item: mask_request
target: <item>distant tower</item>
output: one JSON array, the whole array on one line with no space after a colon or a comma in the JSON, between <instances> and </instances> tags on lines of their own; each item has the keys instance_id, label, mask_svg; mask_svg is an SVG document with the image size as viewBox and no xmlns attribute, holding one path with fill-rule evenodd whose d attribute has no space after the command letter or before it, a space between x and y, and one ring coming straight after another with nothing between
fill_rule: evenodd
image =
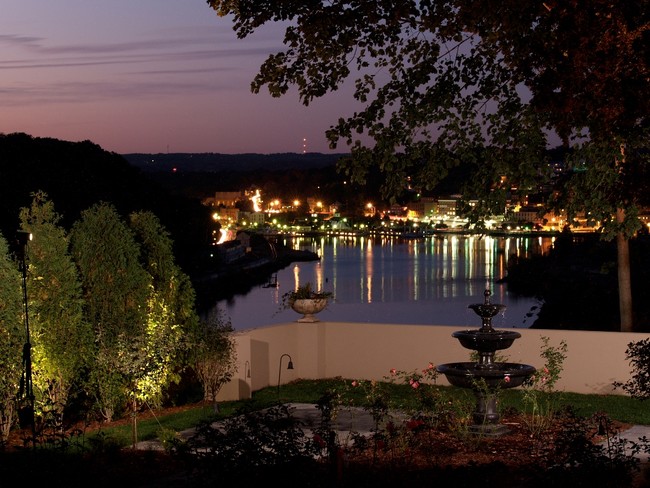
<instances>
[{"instance_id":1,"label":"distant tower","mask_svg":"<svg viewBox=\"0 0 650 488\"><path fill-rule=\"evenodd\" d=\"M303 138L303 148L302 153L305 154L307 153L307 139L305 138Z\"/></svg>"}]
</instances>

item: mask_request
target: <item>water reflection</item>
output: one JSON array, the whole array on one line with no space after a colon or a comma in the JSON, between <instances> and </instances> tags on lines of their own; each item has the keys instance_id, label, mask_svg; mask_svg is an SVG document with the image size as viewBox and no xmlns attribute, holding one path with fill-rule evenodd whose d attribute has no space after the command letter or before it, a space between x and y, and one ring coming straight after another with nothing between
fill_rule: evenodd
<instances>
[{"instance_id":1,"label":"water reflection","mask_svg":"<svg viewBox=\"0 0 650 488\"><path fill-rule=\"evenodd\" d=\"M295 320L297 315L291 310L279 311L282 294L310 281L315 289L333 291L336 300L318 316L323 320L334 321L456 325L465 326L477 325L475 316L467 314L467 305L483 300L483 293L487 286L493 291L492 302L505 304L507 308L499 327L528 327L534 319L530 317L530 310L538 304L534 299L513 297L499 280L507 275L508 259L547 253L554 242L552 237L504 237L446 235L420 239L405 240L385 237L345 237L287 238L283 243L296 249L308 249L317 253L321 258L318 262L295 263L278 272L278 288L256 288L244 296L239 296L230 301L217 304L230 318L236 330Z\"/></svg>"}]
</instances>

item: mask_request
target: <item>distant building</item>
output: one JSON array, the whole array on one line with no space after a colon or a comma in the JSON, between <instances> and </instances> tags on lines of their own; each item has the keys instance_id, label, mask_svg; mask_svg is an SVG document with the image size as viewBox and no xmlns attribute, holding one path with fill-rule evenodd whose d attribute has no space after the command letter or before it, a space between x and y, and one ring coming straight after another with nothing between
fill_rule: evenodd
<instances>
[{"instance_id":1,"label":"distant building","mask_svg":"<svg viewBox=\"0 0 650 488\"><path fill-rule=\"evenodd\" d=\"M232 207L230 208L219 208L215 213L215 220L216 220L222 223L222 225L229 223L234 223L238 222L240 215L240 210L236 208Z\"/></svg>"},{"instance_id":2,"label":"distant building","mask_svg":"<svg viewBox=\"0 0 650 488\"><path fill-rule=\"evenodd\" d=\"M214 206L234 207L237 202L245 198L243 192L239 191L229 191L227 192L215 192L213 203Z\"/></svg>"},{"instance_id":3,"label":"distant building","mask_svg":"<svg viewBox=\"0 0 650 488\"><path fill-rule=\"evenodd\" d=\"M543 224L543 217L539 216L540 207L530 206L525 206L518 209L511 214L513 221L518 222L529 222L537 224Z\"/></svg>"},{"instance_id":4,"label":"distant building","mask_svg":"<svg viewBox=\"0 0 650 488\"><path fill-rule=\"evenodd\" d=\"M327 220L329 224L331 229L334 230L347 230L351 229L350 225L348 224L347 219L339 217L332 217Z\"/></svg>"},{"instance_id":5,"label":"distant building","mask_svg":"<svg viewBox=\"0 0 650 488\"><path fill-rule=\"evenodd\" d=\"M240 212L239 217L239 221L246 221L250 225L263 225L266 220L266 214L262 212Z\"/></svg>"},{"instance_id":6,"label":"distant building","mask_svg":"<svg viewBox=\"0 0 650 488\"><path fill-rule=\"evenodd\" d=\"M448 218L455 218L457 213L457 207L458 197L453 196L446 198L439 198L437 204L438 204L437 211L438 217L445 219Z\"/></svg>"},{"instance_id":7,"label":"distant building","mask_svg":"<svg viewBox=\"0 0 650 488\"><path fill-rule=\"evenodd\" d=\"M438 204L437 200L433 197L422 197L417 201L409 204L409 215L419 219L422 219L427 217L431 217L438 212Z\"/></svg>"}]
</instances>

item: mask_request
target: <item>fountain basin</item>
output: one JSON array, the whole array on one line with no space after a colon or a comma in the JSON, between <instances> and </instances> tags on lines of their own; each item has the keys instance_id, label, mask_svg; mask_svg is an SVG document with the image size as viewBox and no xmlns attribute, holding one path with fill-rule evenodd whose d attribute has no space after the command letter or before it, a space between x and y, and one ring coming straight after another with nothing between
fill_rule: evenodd
<instances>
[{"instance_id":1,"label":"fountain basin","mask_svg":"<svg viewBox=\"0 0 650 488\"><path fill-rule=\"evenodd\" d=\"M451 336L457 338L463 347L480 352L494 352L498 350L506 349L510 347L516 339L521 337L521 333L514 331L502 331L493 329L489 331L472 329L474 330L455 331Z\"/></svg>"},{"instance_id":2,"label":"fountain basin","mask_svg":"<svg viewBox=\"0 0 650 488\"><path fill-rule=\"evenodd\" d=\"M438 365L436 369L438 372L444 374L451 385L466 388L476 389L478 380L480 385L482 379L488 388L513 388L519 386L530 376L536 372L536 368L529 365L517 363L493 363L489 369L477 369L477 364L474 362L458 362Z\"/></svg>"},{"instance_id":3,"label":"fountain basin","mask_svg":"<svg viewBox=\"0 0 650 488\"><path fill-rule=\"evenodd\" d=\"M467 307L472 309L476 314L483 318L491 318L504 310L505 310L506 306L502 304L491 304L487 298L490 295L486 295L486 303L482 303L472 304Z\"/></svg>"}]
</instances>

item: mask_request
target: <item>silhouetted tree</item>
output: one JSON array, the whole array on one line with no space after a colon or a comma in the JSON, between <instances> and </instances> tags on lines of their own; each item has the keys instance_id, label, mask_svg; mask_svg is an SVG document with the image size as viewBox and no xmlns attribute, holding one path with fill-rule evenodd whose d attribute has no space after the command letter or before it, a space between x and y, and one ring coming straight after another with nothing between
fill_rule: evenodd
<instances>
[{"instance_id":1,"label":"silhouetted tree","mask_svg":"<svg viewBox=\"0 0 650 488\"><path fill-rule=\"evenodd\" d=\"M294 86L304 105L334 90L349 78L355 76L354 95L361 109L338 122L326 133L333 148L341 141L351 147L351 157L337 164L355 182L363 182L378 169L384 174L384 193L397 195L414 188L432 189L456 167L466 165L472 175L461 188L465 199L479 197L471 216L474 221L485 215L501 213L509 195L534 193L552 174L545 156L549 132L555 132L567 146L578 144L583 156L569 165L575 177L558 187L571 217L581 209L588 212L603 225L605 237L617 236L621 327L625 331L633 329L627 240L638 230L639 180L647 165L648 122L650 98L648 55L650 12L647 0L632 2L593 1L451 0L369 1L365 0L301 1L208 0L208 4L223 16L232 15L237 36L244 38L268 22L283 22L285 50L269 55L251 85L253 93L266 86L273 97L284 95Z\"/></svg>"}]
</instances>

